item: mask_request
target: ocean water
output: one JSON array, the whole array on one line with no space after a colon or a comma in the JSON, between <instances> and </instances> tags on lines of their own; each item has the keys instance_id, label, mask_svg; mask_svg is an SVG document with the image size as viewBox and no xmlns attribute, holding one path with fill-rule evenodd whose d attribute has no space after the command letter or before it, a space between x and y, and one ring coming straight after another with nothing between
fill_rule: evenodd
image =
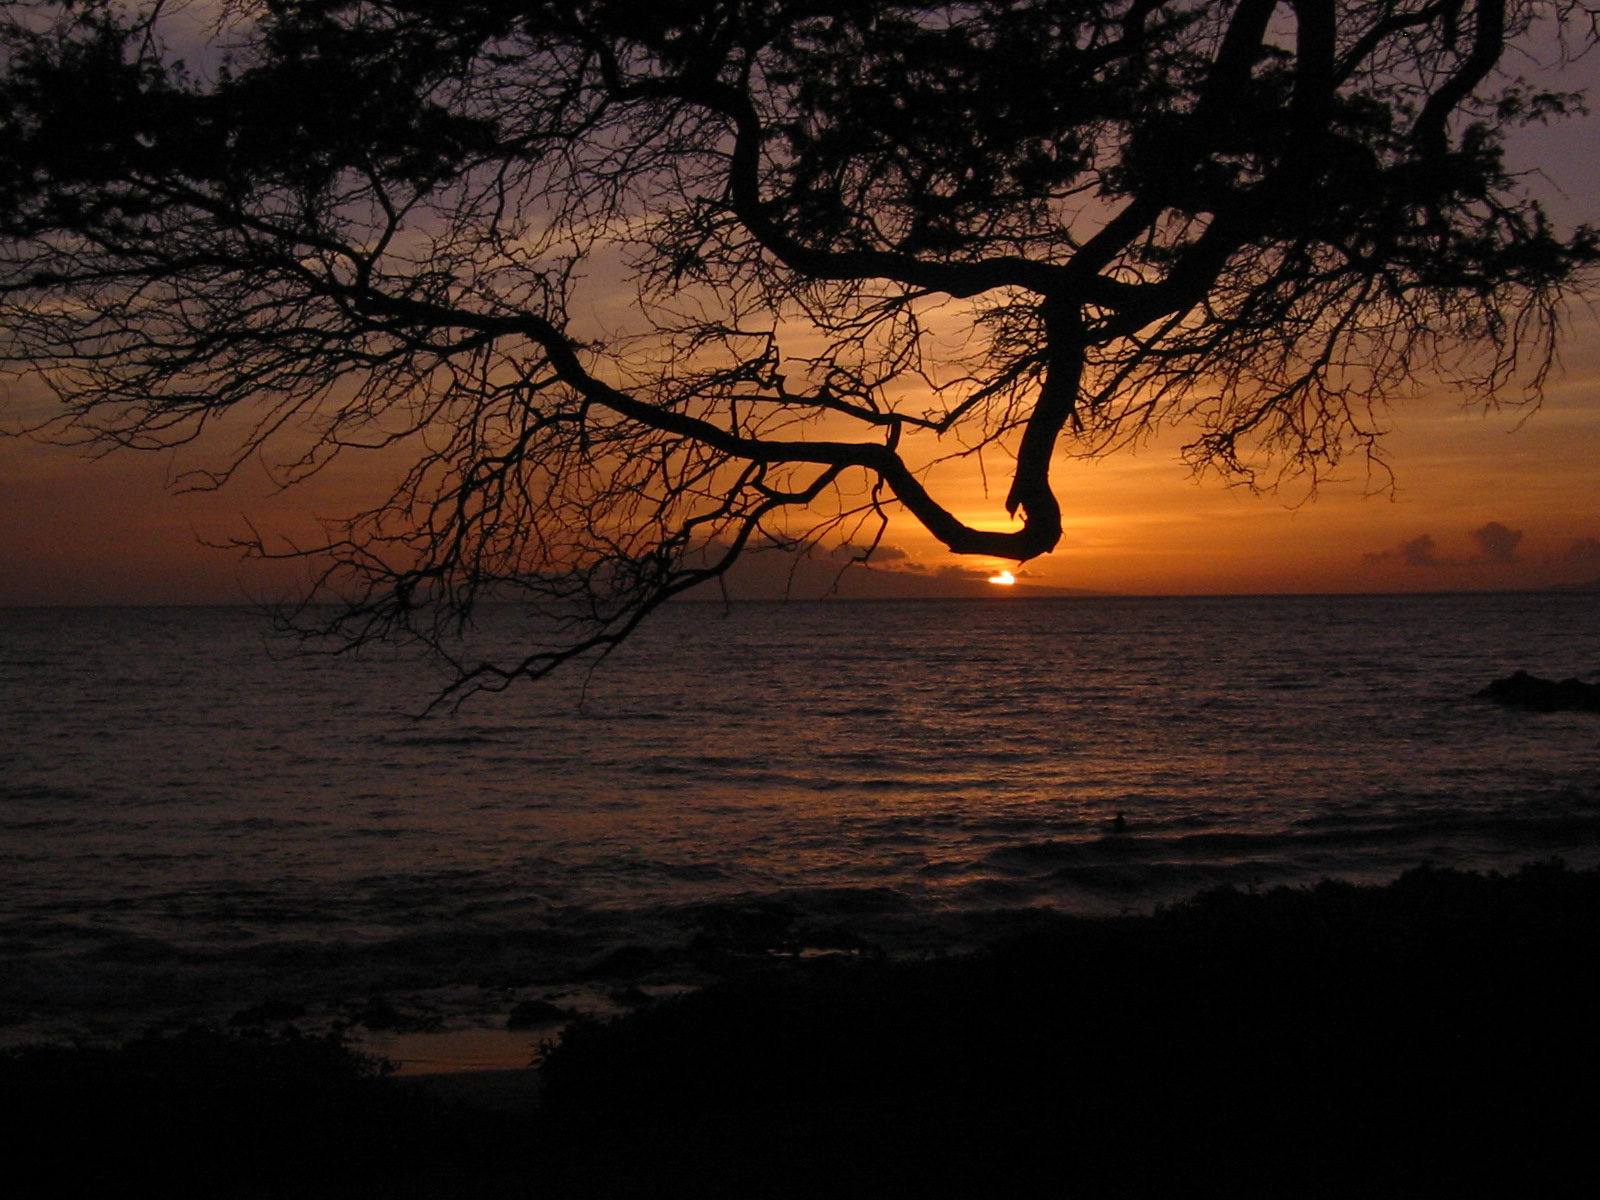
<instances>
[{"instance_id":1,"label":"ocean water","mask_svg":"<svg viewBox=\"0 0 1600 1200\"><path fill-rule=\"evenodd\" d=\"M272 1000L331 1018L377 996L453 1027L502 1025L512 1003L536 998L602 1012L620 989L688 987L729 954L942 950L983 941L1044 907L1079 912L1143 911L1207 887L1386 879L1420 863L1493 870L1558 855L1579 866L1600 862L1600 717L1508 711L1471 694L1510 670L1597 678L1600 628L1593 596L1531 595L1043 600L676 605L604 663L416 721L439 680L433 667L387 652L352 658L289 657L253 612L233 609L5 610L0 626L0 1041L121 1035L161 1020L220 1019ZM515 645L515 617L491 612L476 636L489 647Z\"/></svg>"}]
</instances>

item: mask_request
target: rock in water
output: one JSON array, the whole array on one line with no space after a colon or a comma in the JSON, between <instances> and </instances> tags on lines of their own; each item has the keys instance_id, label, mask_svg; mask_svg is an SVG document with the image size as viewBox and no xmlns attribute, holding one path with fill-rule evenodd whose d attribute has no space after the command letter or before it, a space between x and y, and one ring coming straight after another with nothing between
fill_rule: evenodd
<instances>
[{"instance_id":1,"label":"rock in water","mask_svg":"<svg viewBox=\"0 0 1600 1200\"><path fill-rule=\"evenodd\" d=\"M1475 695L1503 704L1546 712L1573 710L1600 712L1600 685L1585 683L1575 678L1554 681L1535 676L1519 669L1508 677L1495 680Z\"/></svg>"}]
</instances>

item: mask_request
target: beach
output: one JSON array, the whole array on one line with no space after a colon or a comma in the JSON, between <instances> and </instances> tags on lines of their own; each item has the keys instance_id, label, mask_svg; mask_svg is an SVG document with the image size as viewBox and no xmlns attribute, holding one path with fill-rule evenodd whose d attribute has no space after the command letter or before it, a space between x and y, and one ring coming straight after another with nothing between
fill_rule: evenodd
<instances>
[{"instance_id":1,"label":"beach","mask_svg":"<svg viewBox=\"0 0 1600 1200\"><path fill-rule=\"evenodd\" d=\"M538 1089L497 1072L453 1090L395 1079L315 1038L189 1032L110 1051L13 1052L3 1063L6 1090L31 1098L16 1133L20 1164L49 1144L51 1196L137 1181L163 1194L226 1197L513 1195L535 1197L676 1196L1005 1195L1038 1189L1071 1196L1589 1196L1595 1179L1592 1136L1600 1110L1595 993L1585 968L1600 941L1600 874L1543 862L1506 876L1419 869L1384 887L1336 883L1255 893L1217 889L1149 917L1053 918L982 953L895 962L853 956L756 962L711 987L613 1021L576 1022L542 1061Z\"/></svg>"}]
</instances>

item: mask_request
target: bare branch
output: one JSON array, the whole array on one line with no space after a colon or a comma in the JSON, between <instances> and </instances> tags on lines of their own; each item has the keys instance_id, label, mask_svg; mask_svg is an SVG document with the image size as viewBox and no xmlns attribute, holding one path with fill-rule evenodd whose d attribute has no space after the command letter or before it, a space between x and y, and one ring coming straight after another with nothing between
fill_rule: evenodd
<instances>
[{"instance_id":1,"label":"bare branch","mask_svg":"<svg viewBox=\"0 0 1600 1200\"><path fill-rule=\"evenodd\" d=\"M372 0L227 6L214 44L186 68L165 45L167 13L95 0L10 4L0 25L0 361L48 388L58 407L38 433L105 447L172 447L224 422L238 434L233 452L182 485L220 487L249 459L271 462L286 487L351 454L383 452L406 464L390 496L330 524L315 546L253 537L247 551L317 564L308 624L346 645L408 637L443 652L484 600L524 599L551 620L556 640L511 664L457 663L462 689L496 688L615 645L662 601L724 573L746 546L837 537L903 509L955 552L1021 559L1048 552L1062 532L1052 476L1064 454L1103 453L1172 423L1189 429L1191 462L1258 486L1334 468L1347 453L1376 454L1384 404L1438 379L1486 401L1539 395L1566 297L1584 289L1598 254L1592 231L1557 232L1501 165L1500 139L1516 122L1556 117L1576 101L1514 79L1504 60L1545 19L1562 38L1592 39L1589 9L1509 0L1238 0L1217 4L1068 0L934 4L811 0L635 5ZM932 465L964 456L1012 464L992 529L960 520L927 483Z\"/></svg>"}]
</instances>

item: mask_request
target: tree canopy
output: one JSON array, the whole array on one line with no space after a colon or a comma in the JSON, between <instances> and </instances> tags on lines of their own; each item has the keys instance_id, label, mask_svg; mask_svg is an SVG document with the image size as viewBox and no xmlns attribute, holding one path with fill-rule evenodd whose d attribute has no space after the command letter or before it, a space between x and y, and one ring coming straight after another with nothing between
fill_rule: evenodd
<instances>
[{"instance_id":1,"label":"tree canopy","mask_svg":"<svg viewBox=\"0 0 1600 1200\"><path fill-rule=\"evenodd\" d=\"M238 455L191 482L215 487L249 456L273 453L290 482L364 448L404 448L410 468L386 502L330 525L322 545L257 540L254 554L307 556L340 606L322 628L350 642L406 635L437 645L485 599L527 598L563 624L563 638L510 663L462 663L464 683L494 687L616 643L661 601L718 575L753 544L834 538L870 548L898 506L954 552L1024 560L1050 551L1062 531L1050 470L1064 454L1103 453L1175 422L1192 428L1191 461L1252 481L1324 469L1373 446L1381 408L1426 377L1483 399L1536 394L1552 359L1563 303L1598 257L1592 231L1557 232L1502 160L1507 131L1578 103L1507 71L1517 46L1560 56L1592 39L1592 9L1527 0L976 0L970 3L800 0L227 0L197 39L197 9L42 0L5 5L0 103L0 359L48 385L58 404L49 433L135 447L173 446L234 413ZM1002 511L978 528L941 502L930 467L963 456L1010 475Z\"/></svg>"}]
</instances>

